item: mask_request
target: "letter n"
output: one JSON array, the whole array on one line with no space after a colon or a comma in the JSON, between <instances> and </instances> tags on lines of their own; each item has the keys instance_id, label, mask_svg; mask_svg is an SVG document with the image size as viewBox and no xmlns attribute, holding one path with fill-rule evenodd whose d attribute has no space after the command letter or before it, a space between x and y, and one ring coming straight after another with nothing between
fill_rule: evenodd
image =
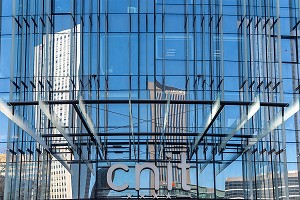
<instances>
[{"instance_id":1,"label":"letter n","mask_svg":"<svg viewBox=\"0 0 300 200\"><path fill-rule=\"evenodd\" d=\"M140 176L141 172L145 169L149 169L153 171L154 175L155 182L154 186L155 184L155 190L159 190L159 172L158 168L153 164L151 163L145 163L143 164L136 164L135 169L135 188L136 190L140 190Z\"/></svg>"}]
</instances>

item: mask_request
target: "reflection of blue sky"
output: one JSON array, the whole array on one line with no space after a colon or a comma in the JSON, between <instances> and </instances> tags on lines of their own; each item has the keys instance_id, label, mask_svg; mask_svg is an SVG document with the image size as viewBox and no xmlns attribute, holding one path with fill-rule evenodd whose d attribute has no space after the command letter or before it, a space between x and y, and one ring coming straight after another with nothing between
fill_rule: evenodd
<instances>
[{"instance_id":1,"label":"reflection of blue sky","mask_svg":"<svg viewBox=\"0 0 300 200\"><path fill-rule=\"evenodd\" d=\"M7 136L8 126L8 120L6 116L4 116L0 111L0 125L1 129L0 134L0 153L2 153L4 148L6 148L6 144L5 144Z\"/></svg>"},{"instance_id":2,"label":"reflection of blue sky","mask_svg":"<svg viewBox=\"0 0 300 200\"><path fill-rule=\"evenodd\" d=\"M71 8L71 1L69 0L54 0L55 2L54 1L55 5L55 13L69 13Z\"/></svg>"},{"instance_id":3,"label":"reflection of blue sky","mask_svg":"<svg viewBox=\"0 0 300 200\"><path fill-rule=\"evenodd\" d=\"M0 98L7 100L9 99L9 89L10 83L9 76L10 78L11 54L11 34L12 26L11 21L12 23L11 13L12 5L12 1L2 1L2 14L0 31L1 33L0 40L1 38L0 57ZM8 126L8 120L6 116L4 116L0 111L0 125L1 129L0 134L0 153L1 153L5 152L6 146Z\"/></svg>"},{"instance_id":4,"label":"reflection of blue sky","mask_svg":"<svg viewBox=\"0 0 300 200\"><path fill-rule=\"evenodd\" d=\"M11 77L10 76L11 56L11 35L4 35L6 36L1 36L1 46L0 63L0 79L7 78ZM10 27L11 25L11 23L7 24L2 24L2 27L6 27L6 26Z\"/></svg>"},{"instance_id":5,"label":"reflection of blue sky","mask_svg":"<svg viewBox=\"0 0 300 200\"><path fill-rule=\"evenodd\" d=\"M4 0L2 2L2 16L11 16L12 12L12 1L8 1ZM12 27L8 27L6 28L10 28Z\"/></svg>"}]
</instances>

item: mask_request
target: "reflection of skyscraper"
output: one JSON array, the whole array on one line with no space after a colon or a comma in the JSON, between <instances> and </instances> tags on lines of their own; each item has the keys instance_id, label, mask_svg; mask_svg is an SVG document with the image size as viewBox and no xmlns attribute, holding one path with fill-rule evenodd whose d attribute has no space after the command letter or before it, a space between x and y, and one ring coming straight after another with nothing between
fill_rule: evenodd
<instances>
[{"instance_id":1,"label":"reflection of skyscraper","mask_svg":"<svg viewBox=\"0 0 300 200\"><path fill-rule=\"evenodd\" d=\"M182 104L169 104L164 105L160 104L151 104L152 124L151 128L153 133L159 133L165 136L152 136L152 140L154 144L149 145L150 159L161 158L165 157L167 153L172 153L172 158L170 159L180 161L180 153L186 152L186 136L183 136L180 134L185 132L186 122L186 106ZM173 87L165 86L156 81L155 83L151 82L148 83L148 88L150 91L150 99L155 99L160 100L164 99L171 100L185 100L185 92ZM176 185L181 185L181 174L177 167L173 166L173 178L172 176L173 183L173 187L176 187ZM160 167L160 188L167 188L167 177L166 170ZM154 178L152 175L150 179L150 184L151 188L154 188ZM190 173L188 169L187 174L187 183L190 184Z\"/></svg>"},{"instance_id":2,"label":"reflection of skyscraper","mask_svg":"<svg viewBox=\"0 0 300 200\"><path fill-rule=\"evenodd\" d=\"M91 194L91 198L100 198L108 195L110 191L110 188L108 184L107 183L107 176L108 168L102 168L97 170L97 179L93 186ZM114 175L113 173L112 179L114 179Z\"/></svg>"},{"instance_id":3,"label":"reflection of skyscraper","mask_svg":"<svg viewBox=\"0 0 300 200\"><path fill-rule=\"evenodd\" d=\"M6 154L0 154L0 200L4 198L4 187L5 179L6 163Z\"/></svg>"},{"instance_id":4,"label":"reflection of skyscraper","mask_svg":"<svg viewBox=\"0 0 300 200\"><path fill-rule=\"evenodd\" d=\"M52 78L52 86L51 84L52 96L52 100L66 100L70 99L70 88L71 82L70 78L72 71L73 71L79 68L79 56L74 65L72 62L71 57L75 49L71 37L73 29L68 29L54 34L47 40L45 35L43 39L43 44L35 47L35 76L39 76L47 74ZM72 178L71 173L66 170L60 162L54 160L51 164L50 196L52 199L73 198L72 189ZM66 128L72 121L76 123L76 119L69 119L70 106L61 104L59 105L53 105L51 114L56 116L62 126ZM60 149L59 152L64 159L69 160L71 159L71 155L69 151L65 149ZM53 65L52 71L44 72L41 66L46 65ZM60 143L64 141L64 137L53 137L53 143ZM51 132L53 134L61 134L55 127ZM34 100L43 100L43 96L36 95ZM80 42L80 37L77 37L77 49ZM44 43L48 43L49 47L49 51L46 51L47 45ZM38 80L35 85L39 85ZM78 25L77 30L80 28ZM76 66L74 70L74 66Z\"/></svg>"}]
</instances>

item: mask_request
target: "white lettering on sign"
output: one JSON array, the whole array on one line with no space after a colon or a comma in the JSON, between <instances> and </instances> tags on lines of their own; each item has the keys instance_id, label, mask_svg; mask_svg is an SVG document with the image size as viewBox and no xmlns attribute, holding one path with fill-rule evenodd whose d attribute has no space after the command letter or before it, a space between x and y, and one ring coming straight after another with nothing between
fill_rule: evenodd
<instances>
[{"instance_id":1,"label":"white lettering on sign","mask_svg":"<svg viewBox=\"0 0 300 200\"><path fill-rule=\"evenodd\" d=\"M153 171L154 175L154 186L155 190L159 190L159 170L157 166L156 166L152 163L144 163L142 164L136 164L135 167L135 188L137 191L140 190L140 178L141 172L145 169L149 169ZM121 186L117 186L113 183L112 178L113 172L119 169L125 170L123 171L128 172L129 170L128 166L124 164L115 164L110 167L107 173L107 182L110 188L116 191L121 191L125 190L129 187L128 183L125 184ZM186 175L187 177L187 171L190 167L190 165L186 163L186 157L187 159L186 153L181 153L181 162L177 166L181 171L181 181L182 189L188 192L191 188L187 184ZM171 162L169 161L167 164L167 188L169 191L172 190L173 175Z\"/></svg>"},{"instance_id":2,"label":"white lettering on sign","mask_svg":"<svg viewBox=\"0 0 300 200\"><path fill-rule=\"evenodd\" d=\"M123 164L116 164L112 166L111 166L108 171L107 174L107 182L110 188L111 188L116 191L121 191L125 190L130 186L127 184L125 184L121 186L116 186L113 184L112 177L113 172L118 169L122 169L127 172L129 171L129 169L127 165Z\"/></svg>"}]
</instances>

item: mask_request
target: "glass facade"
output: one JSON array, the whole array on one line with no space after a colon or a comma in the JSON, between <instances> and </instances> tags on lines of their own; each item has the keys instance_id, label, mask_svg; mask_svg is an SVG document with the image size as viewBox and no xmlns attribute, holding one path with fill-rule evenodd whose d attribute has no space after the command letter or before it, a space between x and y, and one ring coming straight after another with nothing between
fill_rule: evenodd
<instances>
[{"instance_id":1,"label":"glass facade","mask_svg":"<svg viewBox=\"0 0 300 200\"><path fill-rule=\"evenodd\" d=\"M214 199L300 199L300 121L299 117L300 67L298 47L300 28L300 0L64 0L0 0L0 123L2 128L0 132L0 198L9 199L42 199L119 198Z\"/></svg>"}]
</instances>

